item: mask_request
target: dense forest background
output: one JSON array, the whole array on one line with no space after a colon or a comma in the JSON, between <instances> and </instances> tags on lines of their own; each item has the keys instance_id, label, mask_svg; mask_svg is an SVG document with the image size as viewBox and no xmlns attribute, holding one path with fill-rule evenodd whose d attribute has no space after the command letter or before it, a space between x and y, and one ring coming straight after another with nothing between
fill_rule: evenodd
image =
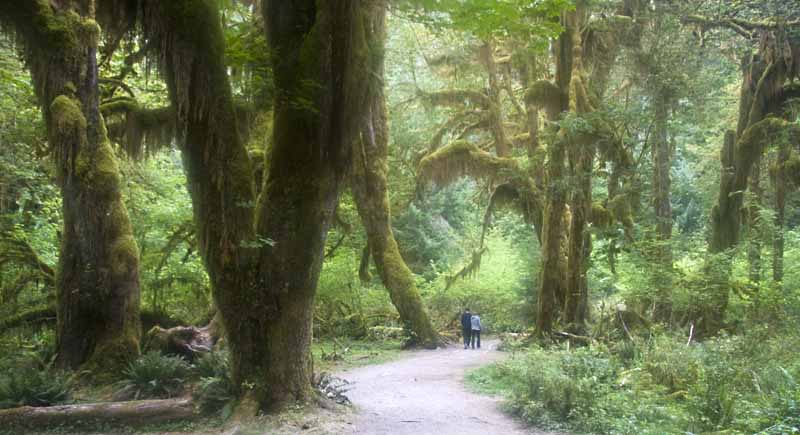
<instances>
[{"instance_id":1,"label":"dense forest background","mask_svg":"<svg viewBox=\"0 0 800 435\"><path fill-rule=\"evenodd\" d=\"M356 346L436 346L458 339L460 310L468 306L514 356L468 376L475 389L507 395L512 410L533 425L592 433L793 433L800 431L800 270L793 267L800 259L800 87L800 5L793 1L479 0L357 1L347 7L319 6L314 30L295 34L287 22L305 22L309 10L272 1L182 0L169 7L134 1L37 2L0 6L0 362L0 408L93 400L180 396L188 377L201 404L228 417L307 396L314 378L311 359L334 361ZM53 42L59 31L75 37L76 51ZM70 295L91 286L90 308Z\"/></svg>"}]
</instances>

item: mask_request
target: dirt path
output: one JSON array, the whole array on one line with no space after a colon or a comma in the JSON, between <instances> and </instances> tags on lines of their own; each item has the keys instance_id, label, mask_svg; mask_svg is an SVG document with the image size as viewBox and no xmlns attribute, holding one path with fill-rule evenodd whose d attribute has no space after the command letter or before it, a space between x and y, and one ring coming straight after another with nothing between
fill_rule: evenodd
<instances>
[{"instance_id":1,"label":"dirt path","mask_svg":"<svg viewBox=\"0 0 800 435\"><path fill-rule=\"evenodd\" d=\"M375 435L382 434L400 435L405 434L421 435L428 434L445 435L490 434L494 435L545 434L525 429L499 409L499 399L472 393L466 390L463 381L465 371L504 358L504 354L496 350L497 341L487 340L481 350L466 350L456 345L445 349L415 351L409 356L395 362L353 369L336 375L355 384L348 394L358 411L350 433Z\"/></svg>"}]
</instances>

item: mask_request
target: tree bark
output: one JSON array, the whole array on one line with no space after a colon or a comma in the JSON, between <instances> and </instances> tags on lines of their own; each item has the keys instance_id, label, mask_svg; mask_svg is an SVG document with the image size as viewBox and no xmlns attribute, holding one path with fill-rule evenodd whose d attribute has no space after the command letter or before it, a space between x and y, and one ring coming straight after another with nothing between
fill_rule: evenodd
<instances>
[{"instance_id":1,"label":"tree bark","mask_svg":"<svg viewBox=\"0 0 800 435\"><path fill-rule=\"evenodd\" d=\"M384 57L376 52L370 59L371 80L364 84L368 89L368 107L360 128L360 137L354 141L352 189L359 214L366 231L369 248L382 282L389 292L393 304L399 312L401 321L413 332L413 343L428 348L435 348L439 340L426 311L410 270L401 255L391 227L391 215L387 184L388 164L388 137L387 118L383 85ZM385 41L385 0L376 0L364 14L368 17L367 38L377 44Z\"/></svg>"},{"instance_id":2,"label":"tree bark","mask_svg":"<svg viewBox=\"0 0 800 435\"><path fill-rule=\"evenodd\" d=\"M138 250L120 191L120 175L99 108L96 51L101 32L89 7L89 17L80 17L70 1L62 5L34 1L11 4L5 1L0 7L0 16L12 23L21 40L45 120L58 183L61 188L64 223L57 278L57 365L63 368L76 369L83 366L99 374L113 374L139 353L139 299Z\"/></svg>"}]
</instances>

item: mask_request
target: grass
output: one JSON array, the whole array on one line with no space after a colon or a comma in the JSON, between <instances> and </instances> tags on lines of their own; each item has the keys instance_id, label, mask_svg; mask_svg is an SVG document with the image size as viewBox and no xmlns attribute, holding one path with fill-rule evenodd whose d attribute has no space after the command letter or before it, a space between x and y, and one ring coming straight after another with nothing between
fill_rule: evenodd
<instances>
[{"instance_id":1,"label":"grass","mask_svg":"<svg viewBox=\"0 0 800 435\"><path fill-rule=\"evenodd\" d=\"M334 372L350 368L385 363L396 359L402 354L402 339L389 339L382 341L349 340L345 339L335 340L326 339L314 342L312 348L316 372Z\"/></svg>"}]
</instances>

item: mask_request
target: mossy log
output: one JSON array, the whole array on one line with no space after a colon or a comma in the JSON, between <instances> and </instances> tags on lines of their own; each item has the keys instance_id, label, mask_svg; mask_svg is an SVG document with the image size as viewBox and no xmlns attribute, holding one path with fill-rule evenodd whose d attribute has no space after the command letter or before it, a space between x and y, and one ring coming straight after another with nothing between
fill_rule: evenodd
<instances>
[{"instance_id":1,"label":"mossy log","mask_svg":"<svg viewBox=\"0 0 800 435\"><path fill-rule=\"evenodd\" d=\"M33 407L29 406L0 410L0 427L9 428L28 429L32 430L50 427L95 425L100 424L110 424L123 425L127 427L172 421L193 419L198 415L190 399L168 399L166 400L149 400L122 402L66 405L46 407Z\"/></svg>"},{"instance_id":2,"label":"mossy log","mask_svg":"<svg viewBox=\"0 0 800 435\"><path fill-rule=\"evenodd\" d=\"M190 362L211 351L216 341L213 332L213 326L210 324L204 327L180 326L167 329L155 326L148 331L144 340L144 348L147 350L157 351L164 354L178 355L183 357Z\"/></svg>"}]
</instances>

